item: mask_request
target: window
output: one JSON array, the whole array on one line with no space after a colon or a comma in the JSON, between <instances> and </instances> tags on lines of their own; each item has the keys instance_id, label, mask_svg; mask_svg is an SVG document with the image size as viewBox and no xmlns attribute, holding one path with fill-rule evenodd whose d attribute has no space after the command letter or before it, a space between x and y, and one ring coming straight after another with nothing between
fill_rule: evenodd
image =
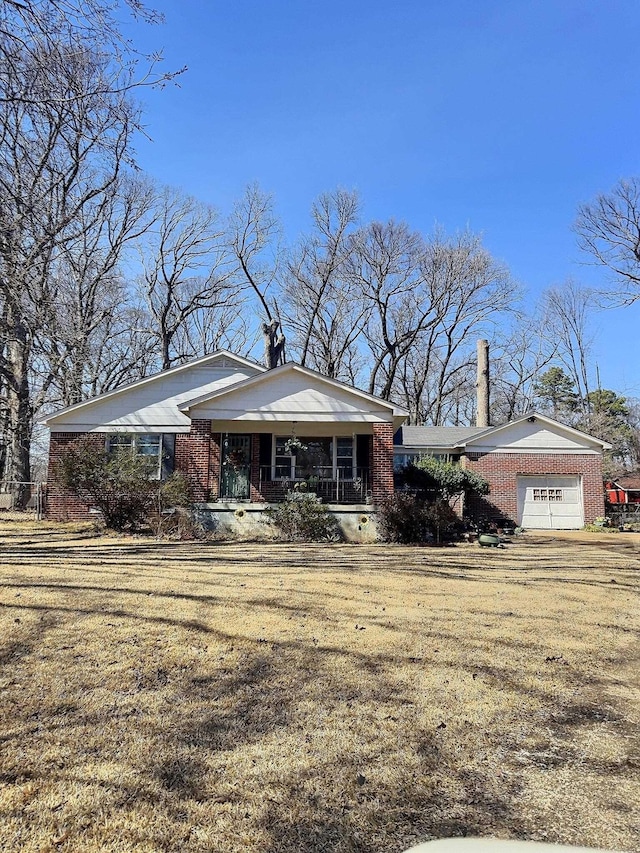
<instances>
[{"instance_id":1,"label":"window","mask_svg":"<svg viewBox=\"0 0 640 853\"><path fill-rule=\"evenodd\" d=\"M276 437L275 448L275 479L291 479L293 476L293 458L291 454L287 452L285 445L287 441L287 437Z\"/></svg>"},{"instance_id":2,"label":"window","mask_svg":"<svg viewBox=\"0 0 640 853\"><path fill-rule=\"evenodd\" d=\"M563 499L563 490L560 488L533 488L533 502L561 502Z\"/></svg>"},{"instance_id":3,"label":"window","mask_svg":"<svg viewBox=\"0 0 640 853\"><path fill-rule=\"evenodd\" d=\"M410 451L394 452L393 463L395 471L399 471L408 465L414 463L423 458L433 458L440 461L446 462L459 463L460 455L448 453L429 452L426 450L420 450L418 451Z\"/></svg>"},{"instance_id":4,"label":"window","mask_svg":"<svg viewBox=\"0 0 640 853\"><path fill-rule=\"evenodd\" d=\"M150 468L153 472L152 477L160 479L162 474L163 436L159 434L141 434L119 433L108 436L107 443L107 452L111 453L130 452L148 459Z\"/></svg>"},{"instance_id":5,"label":"window","mask_svg":"<svg viewBox=\"0 0 640 853\"><path fill-rule=\"evenodd\" d=\"M352 437L338 437L336 441L336 464L340 479L353 479L353 441Z\"/></svg>"},{"instance_id":6,"label":"window","mask_svg":"<svg viewBox=\"0 0 640 853\"><path fill-rule=\"evenodd\" d=\"M352 436L340 437L307 437L301 436L299 440L302 447L296 451L288 450L287 445L291 436L275 436L274 479L308 479L314 477L331 480L339 476L340 479L353 479L353 462L354 442Z\"/></svg>"}]
</instances>

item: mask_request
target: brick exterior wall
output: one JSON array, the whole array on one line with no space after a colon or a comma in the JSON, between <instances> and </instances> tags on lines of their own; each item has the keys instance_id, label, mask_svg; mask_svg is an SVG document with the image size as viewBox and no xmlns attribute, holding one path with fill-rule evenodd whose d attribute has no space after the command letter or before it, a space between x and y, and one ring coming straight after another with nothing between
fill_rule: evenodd
<instances>
[{"instance_id":1,"label":"brick exterior wall","mask_svg":"<svg viewBox=\"0 0 640 853\"><path fill-rule=\"evenodd\" d=\"M490 494L483 498L473 498L468 503L466 511L472 517L486 516L491 517L502 516L517 521L517 475L581 475L584 507L585 523L591 523L596 517L604 515L604 498L602 460L601 455L575 454L544 454L470 453L462 460L465 467L485 477L490 485Z\"/></svg>"},{"instance_id":2,"label":"brick exterior wall","mask_svg":"<svg viewBox=\"0 0 640 853\"><path fill-rule=\"evenodd\" d=\"M371 474L372 492L374 504L378 504L380 501L393 495L394 489L393 462L393 441L394 429L392 424L380 423L373 423L372 457Z\"/></svg>"},{"instance_id":3,"label":"brick exterior wall","mask_svg":"<svg viewBox=\"0 0 640 853\"><path fill-rule=\"evenodd\" d=\"M193 499L198 502L208 501L212 487L217 491L218 472L212 469L215 463L214 454L212 448L211 421L207 419L192 419L190 433L176 435L175 468L187 476L191 484Z\"/></svg>"},{"instance_id":4,"label":"brick exterior wall","mask_svg":"<svg viewBox=\"0 0 640 853\"><path fill-rule=\"evenodd\" d=\"M60 521L85 520L92 517L89 506L63 487L60 482L59 465L61 459L71 446L86 442L98 451L105 449L106 435L100 433L52 432L50 438L47 481L47 489L45 507L45 516L51 520Z\"/></svg>"}]
</instances>

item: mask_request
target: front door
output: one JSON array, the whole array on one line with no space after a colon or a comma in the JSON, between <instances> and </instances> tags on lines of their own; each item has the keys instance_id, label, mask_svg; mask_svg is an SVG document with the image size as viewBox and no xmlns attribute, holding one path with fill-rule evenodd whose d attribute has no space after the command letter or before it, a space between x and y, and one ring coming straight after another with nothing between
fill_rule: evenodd
<instances>
[{"instance_id":1,"label":"front door","mask_svg":"<svg viewBox=\"0 0 640 853\"><path fill-rule=\"evenodd\" d=\"M250 496L250 470L251 448L251 436L242 434L225 434L222 443L221 486L220 498L228 500L248 500Z\"/></svg>"}]
</instances>

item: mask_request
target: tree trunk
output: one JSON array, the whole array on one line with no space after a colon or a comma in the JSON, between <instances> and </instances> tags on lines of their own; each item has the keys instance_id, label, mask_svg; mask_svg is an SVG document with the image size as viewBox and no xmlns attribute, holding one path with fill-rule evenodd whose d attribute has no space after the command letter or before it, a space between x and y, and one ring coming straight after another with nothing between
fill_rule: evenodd
<instances>
[{"instance_id":1,"label":"tree trunk","mask_svg":"<svg viewBox=\"0 0 640 853\"><path fill-rule=\"evenodd\" d=\"M6 451L5 482L12 482L16 484L14 493L17 506L24 509L30 497L30 453L32 418L28 372L29 345L27 331L21 323L14 323L11 338L7 346L7 360L10 374L7 378L8 426L8 439Z\"/></svg>"}]
</instances>

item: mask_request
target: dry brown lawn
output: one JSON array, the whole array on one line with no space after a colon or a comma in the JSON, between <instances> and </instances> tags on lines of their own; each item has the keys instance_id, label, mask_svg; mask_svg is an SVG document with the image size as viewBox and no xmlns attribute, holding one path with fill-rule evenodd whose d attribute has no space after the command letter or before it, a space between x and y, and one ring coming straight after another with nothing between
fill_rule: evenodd
<instances>
[{"instance_id":1,"label":"dry brown lawn","mask_svg":"<svg viewBox=\"0 0 640 853\"><path fill-rule=\"evenodd\" d=\"M467 545L449 549L333 545L177 544L131 539L99 539L80 527L5 525L0 530L0 849L10 851L192 851L397 853L424 839L467 834L534 839L636 851L640 848L640 605L640 535L527 536L499 551Z\"/></svg>"}]
</instances>

